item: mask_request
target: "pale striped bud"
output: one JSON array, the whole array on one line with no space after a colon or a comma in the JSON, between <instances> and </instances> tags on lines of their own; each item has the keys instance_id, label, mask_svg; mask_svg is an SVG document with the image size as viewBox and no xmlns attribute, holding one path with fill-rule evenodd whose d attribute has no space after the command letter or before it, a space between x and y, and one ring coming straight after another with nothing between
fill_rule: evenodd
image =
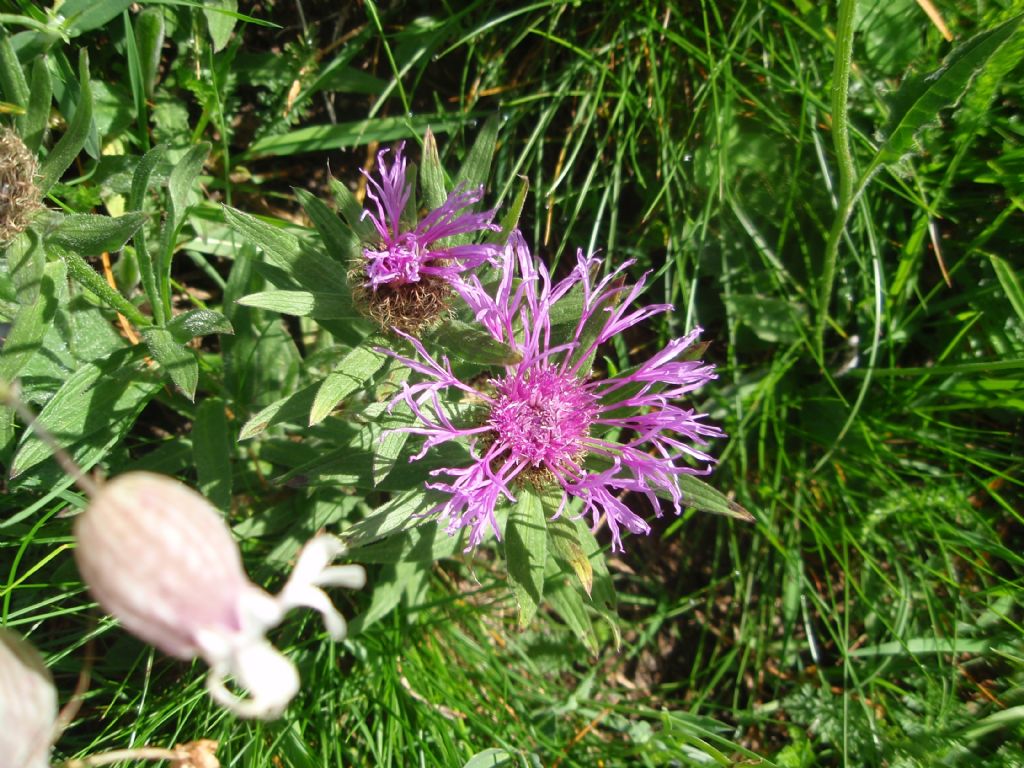
<instances>
[{"instance_id":1,"label":"pale striped bud","mask_svg":"<svg viewBox=\"0 0 1024 768\"><path fill-rule=\"evenodd\" d=\"M344 638L346 623L320 586L359 588L365 584L365 571L359 565L329 566L330 562L344 551L339 541L331 535L316 535L300 552L292 575L279 595L274 597L250 582L243 569L239 549L220 513L201 495L170 477L142 472L123 474L101 486L84 513L75 520L76 560L84 580L101 607L119 620L130 632L167 653L182 659L202 657L211 667L206 686L214 699L242 717L277 718L300 688L296 668L264 638L266 631L279 623L290 608L304 605L320 611L333 638ZM223 685L228 675L249 692L247 699L234 695Z\"/></svg>"},{"instance_id":2,"label":"pale striped bud","mask_svg":"<svg viewBox=\"0 0 1024 768\"><path fill-rule=\"evenodd\" d=\"M15 768L46 768L49 764L49 753L55 734L55 724L58 712L56 691L50 674L36 650L19 636L8 630L0 628L0 766Z\"/></svg>"}]
</instances>

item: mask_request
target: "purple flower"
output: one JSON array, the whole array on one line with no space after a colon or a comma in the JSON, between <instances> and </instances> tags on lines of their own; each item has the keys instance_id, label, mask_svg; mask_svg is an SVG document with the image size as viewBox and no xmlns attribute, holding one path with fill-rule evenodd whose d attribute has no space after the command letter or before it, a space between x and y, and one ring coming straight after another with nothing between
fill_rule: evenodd
<instances>
[{"instance_id":1,"label":"purple flower","mask_svg":"<svg viewBox=\"0 0 1024 768\"><path fill-rule=\"evenodd\" d=\"M99 604L129 631L168 654L185 660L200 656L211 666L206 687L214 700L242 717L272 718L278 716L300 688L296 667L265 639L265 633L280 622L289 609L304 605L320 612L331 635L337 640L345 636L346 625L321 586L362 587L366 572L358 565L329 566L343 550L339 540L324 533L313 538L300 551L293 572L281 592L274 597L251 582L244 572L238 546L220 513L196 492L172 478L144 472L131 472L117 477L101 486L86 510L75 520L75 558L84 581ZM223 683L228 675L248 691L247 699L234 695Z\"/></svg>"},{"instance_id":2,"label":"purple flower","mask_svg":"<svg viewBox=\"0 0 1024 768\"><path fill-rule=\"evenodd\" d=\"M443 480L426 486L448 495L434 510L449 520L449 533L470 527L469 548L476 546L490 528L500 538L495 509L501 496L513 502L517 483L559 484L563 497L555 518L565 512L571 496L582 502L581 515L591 515L595 527L604 515L613 536L613 549L622 551L621 529L646 534L651 527L622 501L624 491L646 494L660 517L659 493L670 499L678 515L683 501L676 479L680 474L708 474L715 460L703 450L708 438L724 437L720 429L704 422L705 416L677 402L715 377L712 365L681 359L700 334L700 328L674 341L637 367L603 379L589 376L590 362L600 345L656 314L672 309L667 303L630 309L643 289L647 275L630 288L620 275L632 262L626 262L595 284L593 276L601 260L578 255L578 263L570 275L553 286L546 268L534 260L520 234L515 232L501 255L501 278L492 296L475 274L460 280L454 286L494 338L512 347L522 358L485 383L462 381L454 374L447 357L433 358L416 338L403 334L417 352L415 359L389 353L422 375L420 382L408 383L393 404L404 400L421 423L406 430L426 437L422 450L410 460L421 459L432 446L463 438L469 443L471 461L465 466L434 470ZM582 306L581 314L559 325L551 319L558 301ZM474 420L455 417L468 403L478 415ZM443 396L461 394L462 404Z\"/></svg>"},{"instance_id":3,"label":"purple flower","mask_svg":"<svg viewBox=\"0 0 1024 768\"><path fill-rule=\"evenodd\" d=\"M38 653L29 643L9 630L0 628L0 765L22 768L46 768L49 764L50 749L56 735L56 725L58 716L57 693L50 674Z\"/></svg>"},{"instance_id":4,"label":"purple flower","mask_svg":"<svg viewBox=\"0 0 1024 768\"><path fill-rule=\"evenodd\" d=\"M375 291L384 286L397 287L419 282L426 277L437 277L447 282L463 271L475 268L495 255L496 247L487 244L442 245L441 241L451 237L486 230L500 230L492 222L494 211L476 213L468 210L483 198L483 187L470 191L454 190L440 207L430 212L412 229L403 229L401 218L412 194L412 185L406 181L406 162L403 142L396 151L394 161L389 167L385 161L387 149L379 151L380 182L363 171L369 183L368 195L376 207L376 214L368 208L362 215L371 221L379 237L379 243L374 247L364 247L366 286Z\"/></svg>"}]
</instances>

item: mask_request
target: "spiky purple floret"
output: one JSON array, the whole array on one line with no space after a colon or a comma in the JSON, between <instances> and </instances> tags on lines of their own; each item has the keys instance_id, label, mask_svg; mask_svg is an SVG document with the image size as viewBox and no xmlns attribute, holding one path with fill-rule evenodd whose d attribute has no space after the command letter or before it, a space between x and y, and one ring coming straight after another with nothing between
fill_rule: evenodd
<instances>
[{"instance_id":1,"label":"spiky purple floret","mask_svg":"<svg viewBox=\"0 0 1024 768\"><path fill-rule=\"evenodd\" d=\"M676 479L680 474L708 474L715 460L703 449L709 438L724 437L720 429L704 422L705 417L677 401L715 377L712 365L679 359L701 334L699 328L672 342L635 369L604 379L590 378L587 363L600 344L656 314L670 310L672 305L660 304L631 308L643 289L647 275L629 287L621 275L633 262L624 263L598 282L593 282L600 260L578 253L576 266L569 276L553 285L545 267L533 258L520 234L515 232L500 257L501 277L497 288L487 291L474 273L453 282L480 322L498 340L515 349L523 358L479 388L456 378L447 358L434 359L418 340L406 335L417 355L413 358L390 353L424 377L406 386L395 402L405 401L420 423L407 431L427 437L416 461L432 447L451 440L466 439L472 459L468 466L433 470L439 480L426 486L449 496L433 510L449 520L450 533L469 526L469 549L477 545L490 529L500 538L494 510L501 496L514 501L514 480L525 472L549 474L564 491L560 515L571 497L578 498L595 525L605 515L613 538L613 549L622 551L621 529L646 534L651 526L620 500L624 491L645 494L660 517L659 493L667 495L678 515L683 502ZM582 300L582 313L568 339L552 339L552 306L578 286ZM486 407L488 416L474 426L456 426L442 396L455 388ZM620 443L606 436L616 433L625 437Z\"/></svg>"},{"instance_id":2,"label":"spiky purple floret","mask_svg":"<svg viewBox=\"0 0 1024 768\"><path fill-rule=\"evenodd\" d=\"M366 286L374 290L384 285L396 286L419 282L422 276L431 275L450 280L463 271L475 268L495 255L498 248L488 244L470 244L442 247L437 244L446 238L481 231L496 231L501 229L492 223L494 211L478 212L467 211L483 198L483 186L467 192L456 188L440 207L430 212L411 230L403 230L400 220L412 193L412 185L406 183L406 162L403 142L396 151L393 163L389 166L384 160L389 150L381 150L378 154L380 181L363 172L368 182L368 196L376 208L376 213L367 208L362 215L371 221L380 239L378 247L366 247L363 251L366 262Z\"/></svg>"}]
</instances>

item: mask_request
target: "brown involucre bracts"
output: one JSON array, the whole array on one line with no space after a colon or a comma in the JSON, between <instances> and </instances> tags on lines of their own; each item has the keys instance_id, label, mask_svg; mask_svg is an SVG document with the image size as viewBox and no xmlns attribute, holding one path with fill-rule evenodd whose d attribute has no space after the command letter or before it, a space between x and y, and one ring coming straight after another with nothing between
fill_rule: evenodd
<instances>
[{"instance_id":1,"label":"brown involucre bracts","mask_svg":"<svg viewBox=\"0 0 1024 768\"><path fill-rule=\"evenodd\" d=\"M0 766L11 766L15 768L46 768L49 764L50 749L55 736L55 725L58 713L56 691L50 674L37 651L26 641L11 631L0 628Z\"/></svg>"},{"instance_id":2,"label":"brown involucre bracts","mask_svg":"<svg viewBox=\"0 0 1024 768\"><path fill-rule=\"evenodd\" d=\"M35 156L25 145L20 137L10 129L0 128L0 245L8 242L27 227L31 216L42 207L40 201L41 195L35 181L38 166Z\"/></svg>"},{"instance_id":3,"label":"brown involucre bracts","mask_svg":"<svg viewBox=\"0 0 1024 768\"><path fill-rule=\"evenodd\" d=\"M296 667L264 638L265 632L279 623L291 607L305 606L320 611L332 638L344 638L346 623L321 588L327 586L363 587L366 573L359 565L330 566L331 561L344 551L339 539L324 533L313 538L301 550L291 577L276 597L250 582L243 568L238 547L220 513L204 497L172 478L144 472L132 472L115 478L101 486L84 513L75 520L76 560L83 578L98 603L132 633L170 655L183 659L201 657L211 666L206 687L215 700L240 716L269 719L279 716L300 688ZM247 697L236 696L224 685L228 675L249 692Z\"/></svg>"}]
</instances>

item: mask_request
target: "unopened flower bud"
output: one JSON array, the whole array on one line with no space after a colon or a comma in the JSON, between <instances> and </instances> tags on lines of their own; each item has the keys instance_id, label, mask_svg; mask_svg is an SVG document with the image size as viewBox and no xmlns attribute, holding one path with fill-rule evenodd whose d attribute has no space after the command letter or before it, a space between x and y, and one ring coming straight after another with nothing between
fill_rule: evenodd
<instances>
[{"instance_id":1,"label":"unopened flower bud","mask_svg":"<svg viewBox=\"0 0 1024 768\"><path fill-rule=\"evenodd\" d=\"M50 674L36 650L22 638L8 630L0 628L0 765L21 768L44 768L49 765L49 756L58 712L56 691Z\"/></svg>"},{"instance_id":2,"label":"unopened flower bud","mask_svg":"<svg viewBox=\"0 0 1024 768\"><path fill-rule=\"evenodd\" d=\"M77 545L75 556L83 579L102 608L118 619L128 631L167 653L182 659L202 657L211 667L206 686L214 699L240 716L270 719L279 715L300 688L296 668L263 637L267 630L277 625L291 607L306 606L320 611L333 638L344 638L346 623L320 587L329 585L359 588L365 584L365 572L359 565L329 566L330 562L343 551L339 541L330 535L317 535L300 551L294 572L279 595L272 596L249 581L242 566L239 549L220 513L204 497L170 477L134 471L103 484L84 513L77 518L74 529ZM224 680L228 675L248 691L248 698L239 698L225 687Z\"/></svg>"}]
</instances>

